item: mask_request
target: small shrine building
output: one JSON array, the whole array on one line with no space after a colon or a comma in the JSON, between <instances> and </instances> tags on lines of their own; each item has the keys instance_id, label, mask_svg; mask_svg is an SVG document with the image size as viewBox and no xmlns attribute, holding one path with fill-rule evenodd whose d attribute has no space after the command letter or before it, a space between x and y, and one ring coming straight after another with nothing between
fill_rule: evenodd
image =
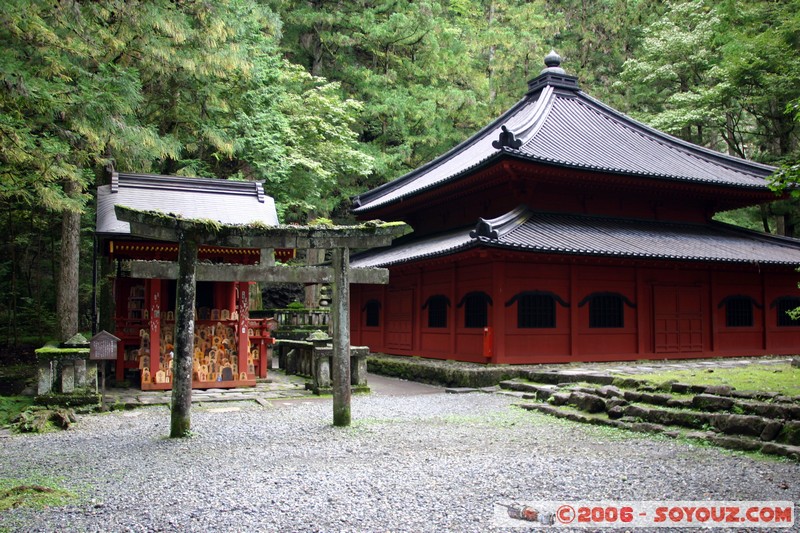
<instances>
[{"instance_id":1,"label":"small shrine building","mask_svg":"<svg viewBox=\"0 0 800 533\"><path fill-rule=\"evenodd\" d=\"M352 267L386 267L391 272L388 286L352 286L351 333L353 342L383 353L489 363L539 363L793 354L800 353L800 320L793 320L786 311L800 306L800 240L754 232L712 220L714 213L776 200L765 179L776 169L688 143L642 124L582 92L576 77L564 73L559 56L551 51L539 76L529 82L526 95L508 111L453 149L408 174L356 197L351 208L356 217L401 221L413 226L414 233L395 241L392 246L352 256Z\"/></svg>"},{"instance_id":2,"label":"small shrine building","mask_svg":"<svg viewBox=\"0 0 800 533\"><path fill-rule=\"evenodd\" d=\"M273 199L265 194L261 183L113 172L110 184L99 187L97 193L96 237L104 272L111 281L114 305L114 334L120 339L115 368L116 379L122 381L127 371L140 372L142 390L166 390L172 387L172 361L175 331L176 279L132 277L126 266L128 261L177 261L179 244L131 237L130 223L118 220L114 205L145 211L170 213L189 219L207 220L222 224L260 224L277 227L278 219ZM197 388L229 388L255 385L257 377L266 377L267 366L266 348L271 341L270 332L272 325L267 319L254 320L249 318L250 281L198 281L196 295L193 374L192 387ZM293 250L268 250L200 245L198 252L198 261L215 264L257 265L263 253L274 253L279 260L292 257Z\"/></svg>"}]
</instances>

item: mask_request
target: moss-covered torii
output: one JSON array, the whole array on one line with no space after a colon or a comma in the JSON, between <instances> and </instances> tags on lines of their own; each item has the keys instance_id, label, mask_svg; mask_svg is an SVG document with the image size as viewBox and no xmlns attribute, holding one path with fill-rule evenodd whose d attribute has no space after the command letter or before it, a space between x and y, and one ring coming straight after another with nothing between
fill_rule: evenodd
<instances>
[{"instance_id":1,"label":"moss-covered torii","mask_svg":"<svg viewBox=\"0 0 800 533\"><path fill-rule=\"evenodd\" d=\"M230 247L257 248L262 250L262 265L216 265L207 269L201 279L220 278L227 280L282 282L333 282L333 366L332 371L333 393L333 424L344 427L351 423L350 394L349 283L388 283L388 271L384 269L361 269L351 272L349 264L350 248L368 248L390 245L392 239L408 232L408 227L402 223L367 222L354 226L311 226L223 225L213 220L185 219L176 215L153 211L140 211L116 204L115 208L117 219L130 223L131 236L179 243L177 271L174 264L159 262L137 262L135 277L177 277L176 329L170 437L183 437L189 435L192 382L192 357L194 329L195 290L198 272L197 251L200 244ZM270 251L275 248L301 248L331 249L333 253L333 267L299 267L275 266Z\"/></svg>"}]
</instances>

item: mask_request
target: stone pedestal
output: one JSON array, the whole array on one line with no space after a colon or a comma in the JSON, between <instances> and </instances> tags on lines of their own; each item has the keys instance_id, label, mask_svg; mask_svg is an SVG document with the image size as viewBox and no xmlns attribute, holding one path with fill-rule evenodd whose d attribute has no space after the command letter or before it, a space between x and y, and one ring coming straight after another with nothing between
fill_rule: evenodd
<instances>
[{"instance_id":1,"label":"stone pedestal","mask_svg":"<svg viewBox=\"0 0 800 533\"><path fill-rule=\"evenodd\" d=\"M74 365L74 386L77 388L83 388L87 386L87 367L86 360L82 359L77 359L73 361Z\"/></svg>"},{"instance_id":2,"label":"stone pedestal","mask_svg":"<svg viewBox=\"0 0 800 533\"><path fill-rule=\"evenodd\" d=\"M315 367L313 376L314 378L314 385L317 392L322 389L330 390L332 385L331 380L331 370L330 366L332 349L318 349L314 351L314 361Z\"/></svg>"},{"instance_id":3,"label":"stone pedestal","mask_svg":"<svg viewBox=\"0 0 800 533\"><path fill-rule=\"evenodd\" d=\"M74 392L75 388L75 366L73 361L63 361L61 364L61 392L65 394L70 394Z\"/></svg>"},{"instance_id":4,"label":"stone pedestal","mask_svg":"<svg viewBox=\"0 0 800 533\"><path fill-rule=\"evenodd\" d=\"M369 353L369 348L365 346L360 347L351 347L351 384L358 388L367 386L367 357Z\"/></svg>"},{"instance_id":5,"label":"stone pedestal","mask_svg":"<svg viewBox=\"0 0 800 533\"><path fill-rule=\"evenodd\" d=\"M39 362L38 369L38 383L37 394L41 395L50 393L52 389L53 379L53 375L52 362L49 361Z\"/></svg>"}]
</instances>

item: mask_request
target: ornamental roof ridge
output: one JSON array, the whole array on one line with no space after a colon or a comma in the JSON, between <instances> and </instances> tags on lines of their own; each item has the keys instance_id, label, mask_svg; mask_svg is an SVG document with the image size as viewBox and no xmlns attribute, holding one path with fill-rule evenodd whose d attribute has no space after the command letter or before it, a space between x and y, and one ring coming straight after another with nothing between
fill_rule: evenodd
<instances>
[{"instance_id":1,"label":"ornamental roof ridge","mask_svg":"<svg viewBox=\"0 0 800 533\"><path fill-rule=\"evenodd\" d=\"M765 192L769 191L765 178L774 171L775 167L742 159L688 142L646 125L588 95L577 87L577 79L561 73L560 57L550 54L541 75L531 82L535 85L520 101L480 130L435 159L387 183L353 197L352 212L358 215L392 205L462 179L507 157L539 164L656 180L703 184L715 187Z\"/></svg>"},{"instance_id":2,"label":"ornamental roof ridge","mask_svg":"<svg viewBox=\"0 0 800 533\"><path fill-rule=\"evenodd\" d=\"M524 223L531 217L532 211L527 205L521 204L510 211L497 217L490 219L480 218L474 230L469 233L470 237L474 239L481 239L498 240Z\"/></svg>"},{"instance_id":3,"label":"ornamental roof ridge","mask_svg":"<svg viewBox=\"0 0 800 533\"><path fill-rule=\"evenodd\" d=\"M262 203L264 194L262 182L250 181L242 181L214 178L192 177L143 173L112 172L112 192L116 193L122 187L135 187L153 189L170 189L193 190L199 192L206 192L224 194L250 194L258 198Z\"/></svg>"}]
</instances>

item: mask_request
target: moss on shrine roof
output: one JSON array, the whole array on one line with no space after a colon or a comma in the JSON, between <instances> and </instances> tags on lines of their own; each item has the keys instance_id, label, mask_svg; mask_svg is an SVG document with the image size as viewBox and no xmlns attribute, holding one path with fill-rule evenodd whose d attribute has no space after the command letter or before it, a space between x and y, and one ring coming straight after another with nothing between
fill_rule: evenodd
<instances>
[{"instance_id":1,"label":"moss on shrine roof","mask_svg":"<svg viewBox=\"0 0 800 533\"><path fill-rule=\"evenodd\" d=\"M38 360L47 360L45 361L60 359L72 359L88 357L90 350L88 344L84 347L59 347L56 342L49 342L44 346L35 350L35 354Z\"/></svg>"},{"instance_id":2,"label":"moss on shrine roof","mask_svg":"<svg viewBox=\"0 0 800 533\"><path fill-rule=\"evenodd\" d=\"M185 229L195 228L201 230L217 233L227 230L248 232L246 230L271 231L283 231L287 230L302 231L332 230L337 232L373 230L397 228L407 225L400 221L387 222L379 220L371 220L352 225L337 225L326 219L319 219L317 224L306 225L286 224L270 225L259 221L243 224L225 224L217 220L205 218L185 218L179 214L152 210L141 210L117 204L116 210L133 215L142 215L147 218L164 221L165 225L171 226L170 221L181 222L181 226Z\"/></svg>"}]
</instances>

